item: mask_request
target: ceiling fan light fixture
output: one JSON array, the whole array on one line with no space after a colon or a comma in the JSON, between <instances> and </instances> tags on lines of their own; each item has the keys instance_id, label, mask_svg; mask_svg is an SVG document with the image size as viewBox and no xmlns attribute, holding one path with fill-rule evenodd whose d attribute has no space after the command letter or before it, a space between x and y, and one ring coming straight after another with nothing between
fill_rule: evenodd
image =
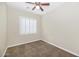
<instances>
[{"instance_id":1,"label":"ceiling fan light fixture","mask_svg":"<svg viewBox=\"0 0 79 59\"><path fill-rule=\"evenodd\" d=\"M35 6L32 8L32 10L39 9L42 11L43 11L45 10L41 7L44 6L49 6L50 4L49 3L45 3L37 2L25 2L33 5Z\"/></svg>"},{"instance_id":2,"label":"ceiling fan light fixture","mask_svg":"<svg viewBox=\"0 0 79 59\"><path fill-rule=\"evenodd\" d=\"M36 9L40 9L40 7L38 6L36 6Z\"/></svg>"}]
</instances>

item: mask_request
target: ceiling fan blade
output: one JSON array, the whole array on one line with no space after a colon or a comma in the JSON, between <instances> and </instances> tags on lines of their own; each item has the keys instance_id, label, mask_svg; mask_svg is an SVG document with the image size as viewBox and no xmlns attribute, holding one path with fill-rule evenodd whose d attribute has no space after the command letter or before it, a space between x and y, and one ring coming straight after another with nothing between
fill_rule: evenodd
<instances>
[{"instance_id":1,"label":"ceiling fan blade","mask_svg":"<svg viewBox=\"0 0 79 59\"><path fill-rule=\"evenodd\" d=\"M49 3L41 3L42 6L49 6L51 4Z\"/></svg>"},{"instance_id":2,"label":"ceiling fan blade","mask_svg":"<svg viewBox=\"0 0 79 59\"><path fill-rule=\"evenodd\" d=\"M31 9L33 10L37 7L35 6Z\"/></svg>"},{"instance_id":3,"label":"ceiling fan blade","mask_svg":"<svg viewBox=\"0 0 79 59\"><path fill-rule=\"evenodd\" d=\"M30 4L34 4L36 3L30 2L25 2Z\"/></svg>"},{"instance_id":4,"label":"ceiling fan blade","mask_svg":"<svg viewBox=\"0 0 79 59\"><path fill-rule=\"evenodd\" d=\"M40 7L41 11L44 11L42 7Z\"/></svg>"}]
</instances>

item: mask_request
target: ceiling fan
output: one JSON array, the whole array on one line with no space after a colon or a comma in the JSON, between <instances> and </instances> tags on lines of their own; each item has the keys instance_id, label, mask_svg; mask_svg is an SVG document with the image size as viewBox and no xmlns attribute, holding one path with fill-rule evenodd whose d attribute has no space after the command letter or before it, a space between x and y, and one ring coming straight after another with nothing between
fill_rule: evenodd
<instances>
[{"instance_id":1,"label":"ceiling fan","mask_svg":"<svg viewBox=\"0 0 79 59\"><path fill-rule=\"evenodd\" d=\"M49 6L50 4L51 3L47 3L35 2L25 2L27 3L35 5L34 6L32 9L32 10L39 9L42 11L43 11L45 10L41 7L44 6Z\"/></svg>"}]
</instances>

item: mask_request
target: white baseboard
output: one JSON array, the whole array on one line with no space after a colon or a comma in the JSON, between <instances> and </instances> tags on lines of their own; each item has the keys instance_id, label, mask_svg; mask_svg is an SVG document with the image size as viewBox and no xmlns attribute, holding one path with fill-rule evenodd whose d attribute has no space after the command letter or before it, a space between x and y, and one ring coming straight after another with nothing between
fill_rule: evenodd
<instances>
[{"instance_id":1,"label":"white baseboard","mask_svg":"<svg viewBox=\"0 0 79 59\"><path fill-rule=\"evenodd\" d=\"M8 48L20 45L25 44L36 41L40 40L42 39L37 39L39 40L34 40L30 41L17 44L9 46L8 47Z\"/></svg>"},{"instance_id":2,"label":"white baseboard","mask_svg":"<svg viewBox=\"0 0 79 59\"><path fill-rule=\"evenodd\" d=\"M4 52L1 57L5 57L4 56L7 50L7 46Z\"/></svg>"},{"instance_id":3,"label":"white baseboard","mask_svg":"<svg viewBox=\"0 0 79 59\"><path fill-rule=\"evenodd\" d=\"M45 40L41 40L48 43L59 48L72 54L76 56L79 56L79 55L75 53L64 48L52 43Z\"/></svg>"}]
</instances>

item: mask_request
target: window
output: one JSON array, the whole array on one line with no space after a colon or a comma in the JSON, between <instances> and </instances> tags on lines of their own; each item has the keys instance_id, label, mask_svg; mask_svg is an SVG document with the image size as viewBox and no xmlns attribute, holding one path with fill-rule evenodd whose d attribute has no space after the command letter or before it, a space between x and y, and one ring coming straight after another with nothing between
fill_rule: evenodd
<instances>
[{"instance_id":1,"label":"window","mask_svg":"<svg viewBox=\"0 0 79 59\"><path fill-rule=\"evenodd\" d=\"M36 27L37 23L36 19L24 17L20 17L20 34L29 34L36 33L37 29L37 25Z\"/></svg>"}]
</instances>

